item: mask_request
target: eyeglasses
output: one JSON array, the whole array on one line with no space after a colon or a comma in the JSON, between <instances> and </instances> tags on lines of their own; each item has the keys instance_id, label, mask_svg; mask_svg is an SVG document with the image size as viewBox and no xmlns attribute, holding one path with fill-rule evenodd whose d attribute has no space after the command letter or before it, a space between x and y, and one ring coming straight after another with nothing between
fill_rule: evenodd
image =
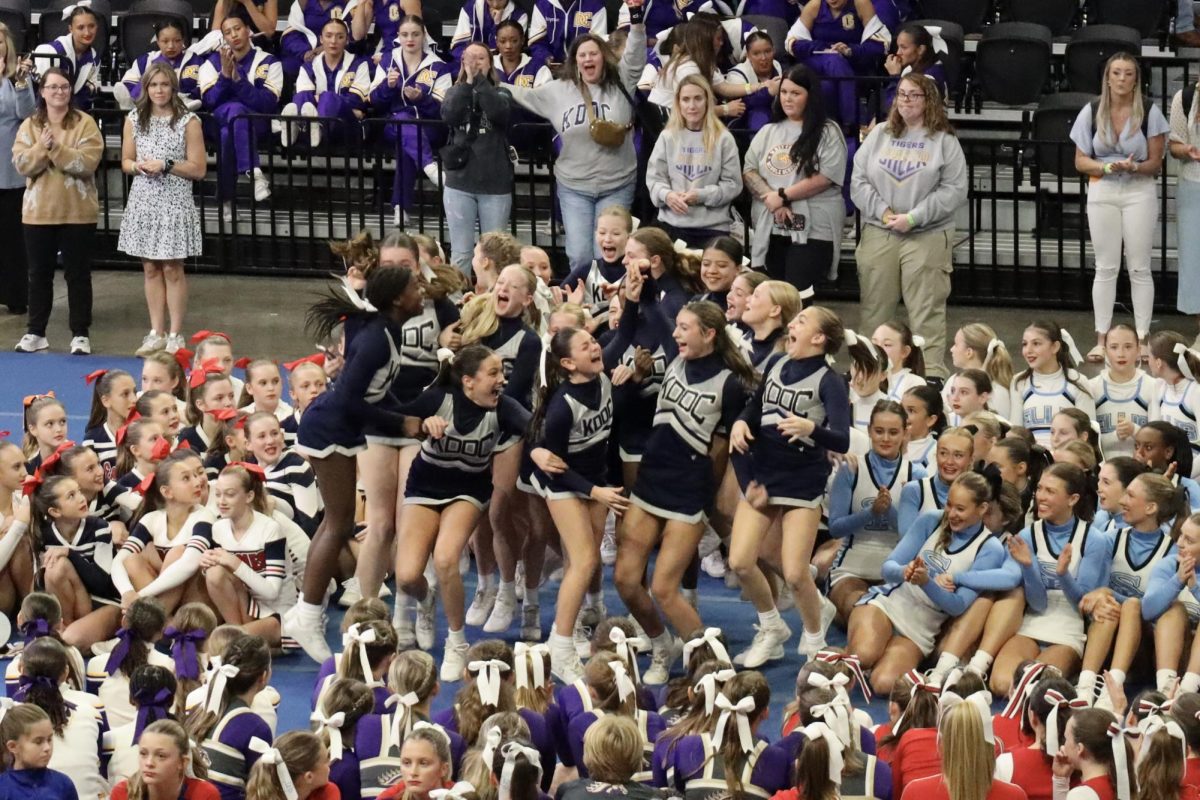
<instances>
[{"instance_id":1,"label":"eyeglasses","mask_svg":"<svg viewBox=\"0 0 1200 800\"><path fill-rule=\"evenodd\" d=\"M69 84L57 84L55 85L43 85L43 91L70 91L71 87Z\"/></svg>"},{"instance_id":2,"label":"eyeglasses","mask_svg":"<svg viewBox=\"0 0 1200 800\"><path fill-rule=\"evenodd\" d=\"M926 96L924 92L916 91L897 91L895 96L899 99L906 100L922 99Z\"/></svg>"}]
</instances>

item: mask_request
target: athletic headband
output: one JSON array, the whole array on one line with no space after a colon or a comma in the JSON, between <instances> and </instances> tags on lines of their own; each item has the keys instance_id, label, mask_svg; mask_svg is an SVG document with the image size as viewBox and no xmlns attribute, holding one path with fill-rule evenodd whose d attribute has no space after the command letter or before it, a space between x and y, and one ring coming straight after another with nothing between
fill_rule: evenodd
<instances>
[{"instance_id":1,"label":"athletic headband","mask_svg":"<svg viewBox=\"0 0 1200 800\"><path fill-rule=\"evenodd\" d=\"M841 785L844 766L843 745L838 738L837 734L827 725L823 722L818 721L805 726L801 730L807 742L820 738L825 740L829 754L829 780L837 785Z\"/></svg>"},{"instance_id":2,"label":"athletic headband","mask_svg":"<svg viewBox=\"0 0 1200 800\"><path fill-rule=\"evenodd\" d=\"M311 714L309 721L317 725L315 733L319 733L323 730L328 733L330 742L329 751L331 761L338 761L342 758L344 749L341 729L345 722L345 712L340 712L327 716L318 710Z\"/></svg>"},{"instance_id":3,"label":"athletic headband","mask_svg":"<svg viewBox=\"0 0 1200 800\"><path fill-rule=\"evenodd\" d=\"M283 792L287 800L299 800L298 794L293 782L287 765L280 751L259 737L252 737L249 743L249 748L260 755L259 761L269 766L273 765Z\"/></svg>"},{"instance_id":4,"label":"athletic headband","mask_svg":"<svg viewBox=\"0 0 1200 800\"><path fill-rule=\"evenodd\" d=\"M736 703L732 702L723 692L716 695L715 706L721 710L712 739L714 750L720 750L726 728L731 716L735 718L740 748L745 752L752 752L754 748L754 741L749 722L749 715L755 711L756 706L753 696L749 695L742 698Z\"/></svg>"}]
</instances>

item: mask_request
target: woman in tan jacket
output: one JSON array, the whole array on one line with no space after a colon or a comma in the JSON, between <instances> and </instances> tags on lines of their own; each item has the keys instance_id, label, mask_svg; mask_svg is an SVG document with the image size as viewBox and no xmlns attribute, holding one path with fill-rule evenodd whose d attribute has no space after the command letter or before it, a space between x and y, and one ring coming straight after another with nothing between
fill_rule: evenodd
<instances>
[{"instance_id":1,"label":"woman in tan jacket","mask_svg":"<svg viewBox=\"0 0 1200 800\"><path fill-rule=\"evenodd\" d=\"M92 293L90 269L91 249L99 211L95 174L104 150L103 138L93 117L74 108L70 81L62 71L53 67L42 75L37 111L20 126L13 148L13 165L27 179L22 217L29 268L29 314L27 332L14 348L21 352L35 352L49 347L45 334L53 303L53 276L59 251L62 255L68 290L69 322L73 337L70 348L72 354L90 354L91 348L88 336L92 312Z\"/></svg>"}]
</instances>

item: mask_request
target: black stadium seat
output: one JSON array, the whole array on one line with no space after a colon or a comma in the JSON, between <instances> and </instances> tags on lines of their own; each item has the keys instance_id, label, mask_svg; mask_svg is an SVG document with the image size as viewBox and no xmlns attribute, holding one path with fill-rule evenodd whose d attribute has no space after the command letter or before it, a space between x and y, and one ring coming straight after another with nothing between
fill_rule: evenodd
<instances>
[{"instance_id":1,"label":"black stadium seat","mask_svg":"<svg viewBox=\"0 0 1200 800\"><path fill-rule=\"evenodd\" d=\"M169 19L179 23L184 33L185 45L190 43L191 38L192 6L185 0L134 0L126 14L121 18L119 32L120 48L123 59L126 64L132 63L137 57L156 48L153 40L156 26Z\"/></svg>"},{"instance_id":2,"label":"black stadium seat","mask_svg":"<svg viewBox=\"0 0 1200 800\"><path fill-rule=\"evenodd\" d=\"M28 32L31 26L31 8L29 0L0 0L0 22L7 26L13 38L15 46L19 52L24 53L29 49L27 44Z\"/></svg>"},{"instance_id":3,"label":"black stadium seat","mask_svg":"<svg viewBox=\"0 0 1200 800\"><path fill-rule=\"evenodd\" d=\"M923 16L930 19L938 19L952 21L961 26L965 33L979 33L989 13L992 0L920 0L918 5Z\"/></svg>"},{"instance_id":4,"label":"black stadium seat","mask_svg":"<svg viewBox=\"0 0 1200 800\"><path fill-rule=\"evenodd\" d=\"M783 60L788 57L785 41L788 27L785 21L778 17L752 14L743 16L742 19L767 33L771 38L775 48L777 59Z\"/></svg>"},{"instance_id":5,"label":"black stadium seat","mask_svg":"<svg viewBox=\"0 0 1200 800\"><path fill-rule=\"evenodd\" d=\"M1042 97L1032 117L1032 139L1041 142L1068 142L1071 129L1082 108L1094 99L1094 95L1086 92L1061 92ZM1078 176L1074 166L1074 148L1043 144L1035 146L1034 153L1039 172L1058 175L1068 178Z\"/></svg>"},{"instance_id":6,"label":"black stadium seat","mask_svg":"<svg viewBox=\"0 0 1200 800\"><path fill-rule=\"evenodd\" d=\"M1104 24L1128 26L1135 29L1143 39L1153 37L1159 30L1168 0L1137 0L1133 3L1129 0L1096 0L1097 21ZM1172 0L1169 7L1173 10L1177 4Z\"/></svg>"},{"instance_id":7,"label":"black stadium seat","mask_svg":"<svg viewBox=\"0 0 1200 800\"><path fill-rule=\"evenodd\" d=\"M1068 34L1079 12L1079 0L1008 0L1007 9L1013 21L1034 23L1044 25L1049 28L1054 36L1060 36Z\"/></svg>"},{"instance_id":8,"label":"black stadium seat","mask_svg":"<svg viewBox=\"0 0 1200 800\"><path fill-rule=\"evenodd\" d=\"M976 76L982 89L984 97L1006 105L1024 105L1037 102L1050 75L1052 35L1047 27L1033 23L1005 22L990 26L984 30L976 54Z\"/></svg>"},{"instance_id":9,"label":"black stadium seat","mask_svg":"<svg viewBox=\"0 0 1200 800\"><path fill-rule=\"evenodd\" d=\"M951 96L956 96L961 92L963 83L962 64L965 38L963 28L957 23L947 20L935 19L914 20L912 24L920 25L929 29L937 29L939 35L947 45L947 52L940 54L942 62L946 72L947 80Z\"/></svg>"},{"instance_id":10,"label":"black stadium seat","mask_svg":"<svg viewBox=\"0 0 1200 800\"><path fill-rule=\"evenodd\" d=\"M1141 50L1141 37L1137 30L1120 25L1097 24L1084 27L1076 32L1066 47L1065 68L1068 85L1074 91L1099 94L1101 90L1103 66L1112 55L1123 51L1138 55Z\"/></svg>"}]
</instances>

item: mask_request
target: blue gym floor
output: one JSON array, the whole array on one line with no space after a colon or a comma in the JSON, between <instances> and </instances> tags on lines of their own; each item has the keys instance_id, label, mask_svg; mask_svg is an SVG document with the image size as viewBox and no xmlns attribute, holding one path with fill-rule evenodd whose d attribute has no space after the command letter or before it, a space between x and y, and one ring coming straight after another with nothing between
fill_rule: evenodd
<instances>
[{"instance_id":1,"label":"blue gym floor","mask_svg":"<svg viewBox=\"0 0 1200 800\"><path fill-rule=\"evenodd\" d=\"M8 378L0 384L0 429L11 430L10 439L20 442L22 426L22 399L25 395L53 390L68 409L69 436L77 441L82 438L90 404L91 388L85 385L84 376L97 368L124 368L140 380L140 360L133 358L93 356L83 357L58 354L34 354L0 353L0 373ZM699 589L700 613L706 624L722 627L733 654L747 646L754 635L755 611L720 581L701 574ZM273 684L283 699L279 711L279 731L307 727L316 665L301 653L280 658L274 666ZM793 650L801 628L798 614L793 609L784 616L797 634L788 649L788 657L763 669L772 689L771 711L762 733L776 739L782 719L782 709L794 694L794 679L801 662ZM554 586L542 587L542 628L548 632L554 614ZM333 649L340 649L339 627L342 609L332 608L327 637ZM611 614L620 614L624 609L609 579L605 581L605 600ZM444 685L433 705L436 710L450 705L460 684ZM877 699L865 709L878 721L886 719L886 701ZM831 628L828 642L832 645L845 645L844 632ZM439 642L434 652L440 652L440 643L445 634L444 620L439 614ZM479 629L467 630L470 641L486 637ZM468 576L468 598L474 590L474 576ZM852 698L857 705L863 701L857 691ZM515 624L508 638L515 641L517 628Z\"/></svg>"}]
</instances>

